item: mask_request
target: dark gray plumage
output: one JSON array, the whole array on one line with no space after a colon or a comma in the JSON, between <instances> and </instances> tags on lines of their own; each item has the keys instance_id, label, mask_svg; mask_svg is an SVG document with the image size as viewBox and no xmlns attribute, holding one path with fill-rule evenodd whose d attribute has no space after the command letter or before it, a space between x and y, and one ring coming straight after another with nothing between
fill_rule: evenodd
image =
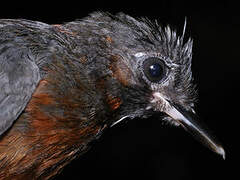
<instances>
[{"instance_id":1,"label":"dark gray plumage","mask_svg":"<svg viewBox=\"0 0 240 180\"><path fill-rule=\"evenodd\" d=\"M2 45L0 48L0 110L0 135L6 131L18 117L25 108L33 93L40 79L39 69L36 64L33 56L29 49L22 47L11 42L5 43L7 42L1 43L7 40L6 36L1 38L4 38L0 40L0 45Z\"/></svg>"},{"instance_id":2,"label":"dark gray plumage","mask_svg":"<svg viewBox=\"0 0 240 180\"><path fill-rule=\"evenodd\" d=\"M29 178L38 178L47 179L55 175L69 162L86 151L93 140L97 139L106 128L113 126L127 118L148 117L157 114L164 114L163 120L182 127L191 133L211 149L225 157L225 152L214 136L210 135L197 119L193 109L196 98L196 93L191 70L192 48L192 40L183 41L186 23L181 37L177 36L176 32L167 27L163 28L156 22L152 22L146 18L136 19L122 13L115 16L110 14L97 12L83 19L61 25L50 25L39 22L24 20L0 20L0 135L2 135L0 143L0 177L24 179Z\"/></svg>"}]
</instances>

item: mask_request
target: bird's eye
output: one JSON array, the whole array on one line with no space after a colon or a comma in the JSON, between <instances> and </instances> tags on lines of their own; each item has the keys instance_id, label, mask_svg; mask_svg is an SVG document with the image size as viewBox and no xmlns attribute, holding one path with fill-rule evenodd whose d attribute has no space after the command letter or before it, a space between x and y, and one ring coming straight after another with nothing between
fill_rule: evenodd
<instances>
[{"instance_id":1,"label":"bird's eye","mask_svg":"<svg viewBox=\"0 0 240 180\"><path fill-rule=\"evenodd\" d=\"M155 57L151 57L146 59L145 59L143 63L143 71L146 77L147 77L149 81L154 82L158 82L162 80L165 74L165 67L164 62L160 59Z\"/></svg>"}]
</instances>

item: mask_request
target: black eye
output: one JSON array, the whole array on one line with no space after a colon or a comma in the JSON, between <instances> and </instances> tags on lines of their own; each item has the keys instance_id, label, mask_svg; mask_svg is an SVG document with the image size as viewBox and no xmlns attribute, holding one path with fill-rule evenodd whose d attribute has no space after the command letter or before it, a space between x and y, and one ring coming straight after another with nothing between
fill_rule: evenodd
<instances>
[{"instance_id":1,"label":"black eye","mask_svg":"<svg viewBox=\"0 0 240 180\"><path fill-rule=\"evenodd\" d=\"M143 65L143 70L145 75L148 79L149 80L152 82L158 82L164 77L165 73L165 67L164 62L160 59L155 57L151 57L146 59L145 58Z\"/></svg>"}]
</instances>

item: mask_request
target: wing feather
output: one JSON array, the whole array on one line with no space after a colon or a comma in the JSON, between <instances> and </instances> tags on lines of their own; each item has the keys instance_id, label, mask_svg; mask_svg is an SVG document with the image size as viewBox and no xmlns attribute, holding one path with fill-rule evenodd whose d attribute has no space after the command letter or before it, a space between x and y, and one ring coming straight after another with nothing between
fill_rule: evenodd
<instances>
[{"instance_id":1,"label":"wing feather","mask_svg":"<svg viewBox=\"0 0 240 180\"><path fill-rule=\"evenodd\" d=\"M0 135L4 133L8 128L10 128L13 123L19 116L26 106L40 79L39 67L35 64L34 59L29 49L25 47L21 47L18 45L11 43L7 43L3 46L1 43L0 48Z\"/></svg>"}]
</instances>

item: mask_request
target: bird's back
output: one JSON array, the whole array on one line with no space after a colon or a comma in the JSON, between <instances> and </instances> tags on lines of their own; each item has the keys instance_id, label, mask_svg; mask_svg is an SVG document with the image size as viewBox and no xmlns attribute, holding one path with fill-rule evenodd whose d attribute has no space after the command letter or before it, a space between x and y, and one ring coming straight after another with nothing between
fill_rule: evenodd
<instances>
[{"instance_id":1,"label":"bird's back","mask_svg":"<svg viewBox=\"0 0 240 180\"><path fill-rule=\"evenodd\" d=\"M72 50L71 35L64 31L60 25L48 25L43 23L24 20L0 20L0 90L0 131L1 135L0 144L0 179L28 179L41 178L46 179L58 173L63 166L80 154L86 151L88 144L100 134L103 124L99 123L103 117L99 116L97 112L104 114L103 104L99 101L99 94L96 94L96 88L100 87L90 80L83 65L85 57L76 57Z\"/></svg>"}]
</instances>

